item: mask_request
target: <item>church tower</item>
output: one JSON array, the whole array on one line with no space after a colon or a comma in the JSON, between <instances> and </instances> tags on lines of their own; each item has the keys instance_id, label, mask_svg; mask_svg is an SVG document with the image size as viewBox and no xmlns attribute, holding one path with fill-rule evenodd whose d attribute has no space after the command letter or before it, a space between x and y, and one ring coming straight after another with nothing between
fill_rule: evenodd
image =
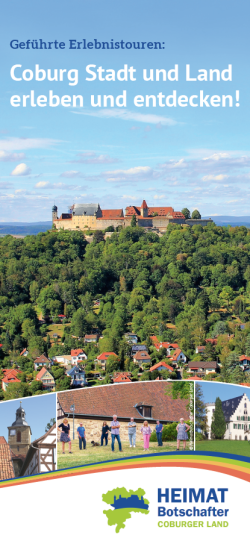
<instances>
[{"instance_id":1,"label":"church tower","mask_svg":"<svg viewBox=\"0 0 250 550\"><path fill-rule=\"evenodd\" d=\"M26 456L27 453L30 447L32 431L26 420L26 415L24 410L21 406L22 402L20 402L20 407L16 411L16 419L13 423L11 427L8 427L8 442L11 450L15 455L19 455Z\"/></svg>"},{"instance_id":2,"label":"church tower","mask_svg":"<svg viewBox=\"0 0 250 550\"><path fill-rule=\"evenodd\" d=\"M141 216L144 217L148 217L148 208L147 204L145 200L143 200L140 211L141 211Z\"/></svg>"},{"instance_id":3,"label":"church tower","mask_svg":"<svg viewBox=\"0 0 250 550\"><path fill-rule=\"evenodd\" d=\"M57 217L58 209L56 205L55 204L52 208L52 225L53 225L55 220L57 220Z\"/></svg>"}]
</instances>

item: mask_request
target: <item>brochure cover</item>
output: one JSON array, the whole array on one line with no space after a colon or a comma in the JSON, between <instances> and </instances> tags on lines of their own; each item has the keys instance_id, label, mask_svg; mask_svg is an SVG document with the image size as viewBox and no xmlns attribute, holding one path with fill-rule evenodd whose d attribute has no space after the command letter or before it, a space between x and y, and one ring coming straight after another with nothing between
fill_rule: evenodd
<instances>
[{"instance_id":1,"label":"brochure cover","mask_svg":"<svg viewBox=\"0 0 250 550\"><path fill-rule=\"evenodd\" d=\"M124 3L77 0L72 4L56 0L41 3L13 1L2 6L0 45L0 384L0 506L4 545L17 544L28 550L34 546L90 544L95 548L117 545L121 548L169 544L194 548L225 544L231 550L239 543L239 531L247 537L250 468L250 337L249 94L249 4L245 0L202 3L137 0Z\"/></svg>"}]
</instances>

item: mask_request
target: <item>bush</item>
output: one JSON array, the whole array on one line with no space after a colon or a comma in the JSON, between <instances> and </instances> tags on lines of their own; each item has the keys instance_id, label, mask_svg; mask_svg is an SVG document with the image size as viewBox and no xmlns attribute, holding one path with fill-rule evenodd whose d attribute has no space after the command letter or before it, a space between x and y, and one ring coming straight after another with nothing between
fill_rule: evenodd
<instances>
[{"instance_id":1,"label":"bush","mask_svg":"<svg viewBox=\"0 0 250 550\"><path fill-rule=\"evenodd\" d=\"M150 442L157 442L157 437L155 429L151 434L150 438Z\"/></svg>"},{"instance_id":2,"label":"bush","mask_svg":"<svg viewBox=\"0 0 250 550\"><path fill-rule=\"evenodd\" d=\"M176 431L177 422L175 422L164 426L162 434L162 440L165 441L175 441L177 438L177 429Z\"/></svg>"},{"instance_id":3,"label":"bush","mask_svg":"<svg viewBox=\"0 0 250 550\"><path fill-rule=\"evenodd\" d=\"M201 441L205 439L205 438L202 433L198 432L196 432L195 435L195 440L197 441Z\"/></svg>"}]
</instances>

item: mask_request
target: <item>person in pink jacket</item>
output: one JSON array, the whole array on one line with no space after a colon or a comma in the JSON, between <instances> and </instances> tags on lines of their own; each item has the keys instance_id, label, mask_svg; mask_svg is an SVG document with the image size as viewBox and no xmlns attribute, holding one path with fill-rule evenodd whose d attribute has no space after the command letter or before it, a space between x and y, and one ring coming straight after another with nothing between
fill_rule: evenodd
<instances>
[{"instance_id":1,"label":"person in pink jacket","mask_svg":"<svg viewBox=\"0 0 250 550\"><path fill-rule=\"evenodd\" d=\"M144 451L149 450L149 442L151 431L150 425L149 427L147 420L146 422L145 420L141 429L141 433L143 434L144 446Z\"/></svg>"}]
</instances>

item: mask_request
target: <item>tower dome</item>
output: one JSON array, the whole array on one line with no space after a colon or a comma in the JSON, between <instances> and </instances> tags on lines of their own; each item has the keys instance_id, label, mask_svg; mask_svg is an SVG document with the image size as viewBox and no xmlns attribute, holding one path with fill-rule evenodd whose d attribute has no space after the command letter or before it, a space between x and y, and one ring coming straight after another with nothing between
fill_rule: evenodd
<instances>
[{"instance_id":1,"label":"tower dome","mask_svg":"<svg viewBox=\"0 0 250 550\"><path fill-rule=\"evenodd\" d=\"M16 411L16 419L14 423L12 423L12 426L28 426L28 424L26 420L26 414L24 410L21 405L22 403L20 400L20 405L18 409Z\"/></svg>"}]
</instances>

